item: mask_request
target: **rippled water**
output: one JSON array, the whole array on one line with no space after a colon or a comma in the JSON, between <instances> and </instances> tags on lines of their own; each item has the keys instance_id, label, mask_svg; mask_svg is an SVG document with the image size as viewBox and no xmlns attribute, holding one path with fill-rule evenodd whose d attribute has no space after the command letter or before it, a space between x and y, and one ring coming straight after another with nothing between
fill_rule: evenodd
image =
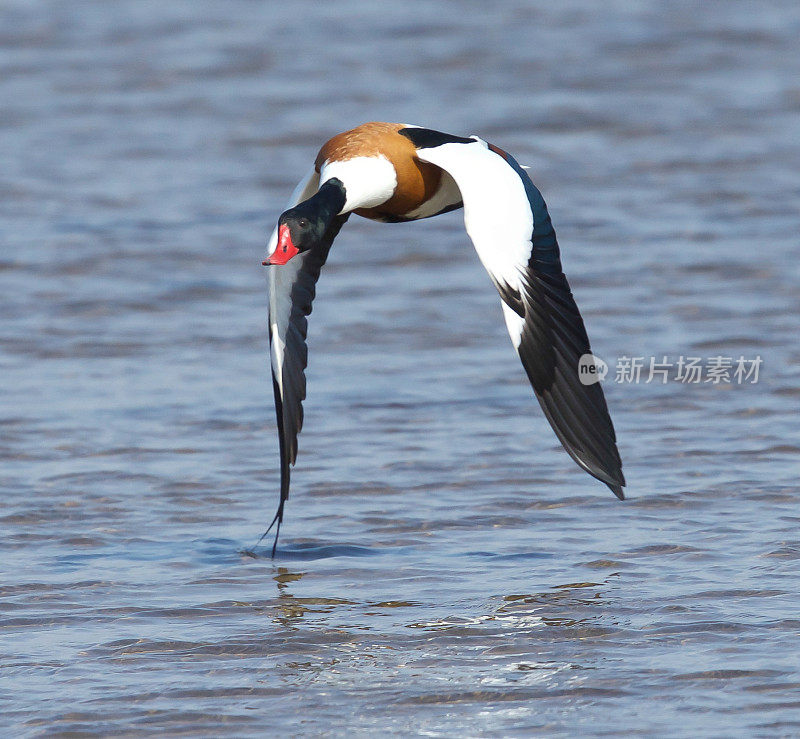
<instances>
[{"instance_id":1,"label":"rippled water","mask_svg":"<svg viewBox=\"0 0 800 739\"><path fill-rule=\"evenodd\" d=\"M0 5L0 728L9 735L182 733L216 735L395 733L437 736L544 734L788 735L800 732L800 565L798 263L800 172L800 12L796 3L611 2L524 3L428 2L30 2ZM762 356L761 380L755 385L605 384L629 483L625 504L572 464L545 423L507 340L497 299L454 214L415 224L384 225L351 219L332 252L313 315L306 428L277 560L246 554L274 512L279 478L266 349L263 246L288 193L328 135L369 119L406 121L488 138L528 165L549 203L570 277L597 353L613 364L619 356Z\"/></svg>"}]
</instances>

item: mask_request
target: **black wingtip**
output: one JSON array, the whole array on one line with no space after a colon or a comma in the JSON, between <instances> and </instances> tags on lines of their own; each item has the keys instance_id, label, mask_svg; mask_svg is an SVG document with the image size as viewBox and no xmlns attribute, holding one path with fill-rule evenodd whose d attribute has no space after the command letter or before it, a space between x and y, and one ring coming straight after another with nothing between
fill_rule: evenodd
<instances>
[{"instance_id":1,"label":"black wingtip","mask_svg":"<svg viewBox=\"0 0 800 739\"><path fill-rule=\"evenodd\" d=\"M625 500L625 495L623 489L621 485L613 484L606 483L610 489L619 500Z\"/></svg>"},{"instance_id":2,"label":"black wingtip","mask_svg":"<svg viewBox=\"0 0 800 739\"><path fill-rule=\"evenodd\" d=\"M269 533L273 527L277 524L276 533L271 552L271 558L274 559L275 557L279 534L283 516L283 512L285 500L281 500L277 511L272 521L266 530L261 536L251 551L253 551L259 546L261 542Z\"/></svg>"},{"instance_id":3,"label":"black wingtip","mask_svg":"<svg viewBox=\"0 0 800 739\"><path fill-rule=\"evenodd\" d=\"M277 521L276 533L271 552L271 559L275 558L280 529L280 526L282 522L282 516L280 516Z\"/></svg>"}]
</instances>

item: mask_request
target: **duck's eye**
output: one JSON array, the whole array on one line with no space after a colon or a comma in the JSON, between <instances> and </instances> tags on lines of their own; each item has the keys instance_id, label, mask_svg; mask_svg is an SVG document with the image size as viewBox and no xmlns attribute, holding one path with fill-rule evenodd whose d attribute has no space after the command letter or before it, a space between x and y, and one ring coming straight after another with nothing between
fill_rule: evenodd
<instances>
[{"instance_id":1,"label":"duck's eye","mask_svg":"<svg viewBox=\"0 0 800 739\"><path fill-rule=\"evenodd\" d=\"M297 222L299 227L304 229L308 227L309 223L307 219L301 219Z\"/></svg>"}]
</instances>

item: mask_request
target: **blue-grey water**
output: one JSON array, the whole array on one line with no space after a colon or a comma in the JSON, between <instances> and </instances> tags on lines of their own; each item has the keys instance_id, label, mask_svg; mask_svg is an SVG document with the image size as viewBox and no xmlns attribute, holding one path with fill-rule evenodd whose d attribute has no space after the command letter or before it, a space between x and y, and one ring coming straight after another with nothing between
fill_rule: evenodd
<instances>
[{"instance_id":1,"label":"blue-grey water","mask_svg":"<svg viewBox=\"0 0 800 739\"><path fill-rule=\"evenodd\" d=\"M0 727L3 736L114 735L280 735L573 736L580 735L785 736L800 734L800 433L800 265L800 8L794 0L755 2L424 2L86 1L4 0L0 8ZM624 504L570 462L542 417L505 333L498 300L463 231L459 212L415 224L383 225L352 218L332 250L311 319L306 425L277 557L247 555L277 505L278 463L266 345L266 283L261 261L267 236L293 187L326 137L366 120L411 122L489 139L527 164L550 205L570 279L597 354L613 366L605 384L629 484ZM762 357L758 383L613 382L617 357Z\"/></svg>"}]
</instances>

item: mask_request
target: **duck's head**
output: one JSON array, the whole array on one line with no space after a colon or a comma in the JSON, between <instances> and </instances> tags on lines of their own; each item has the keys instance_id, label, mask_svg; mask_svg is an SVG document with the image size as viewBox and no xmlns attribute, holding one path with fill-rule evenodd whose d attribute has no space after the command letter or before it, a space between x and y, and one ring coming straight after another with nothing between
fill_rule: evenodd
<instances>
[{"instance_id":1,"label":"duck's head","mask_svg":"<svg viewBox=\"0 0 800 739\"><path fill-rule=\"evenodd\" d=\"M333 179L325 182L317 193L307 200L285 211L279 218L277 229L278 234L277 243L272 253L263 261L263 265L284 265L295 256L312 248L322 240L332 221L344 205L345 199L344 188L338 180Z\"/></svg>"},{"instance_id":2,"label":"duck's head","mask_svg":"<svg viewBox=\"0 0 800 739\"><path fill-rule=\"evenodd\" d=\"M276 248L262 264L269 265L283 265L299 253L306 250L324 234L324 229L320 229L307 215L296 212L296 209L290 209L281 215L278 224L278 240Z\"/></svg>"}]
</instances>

